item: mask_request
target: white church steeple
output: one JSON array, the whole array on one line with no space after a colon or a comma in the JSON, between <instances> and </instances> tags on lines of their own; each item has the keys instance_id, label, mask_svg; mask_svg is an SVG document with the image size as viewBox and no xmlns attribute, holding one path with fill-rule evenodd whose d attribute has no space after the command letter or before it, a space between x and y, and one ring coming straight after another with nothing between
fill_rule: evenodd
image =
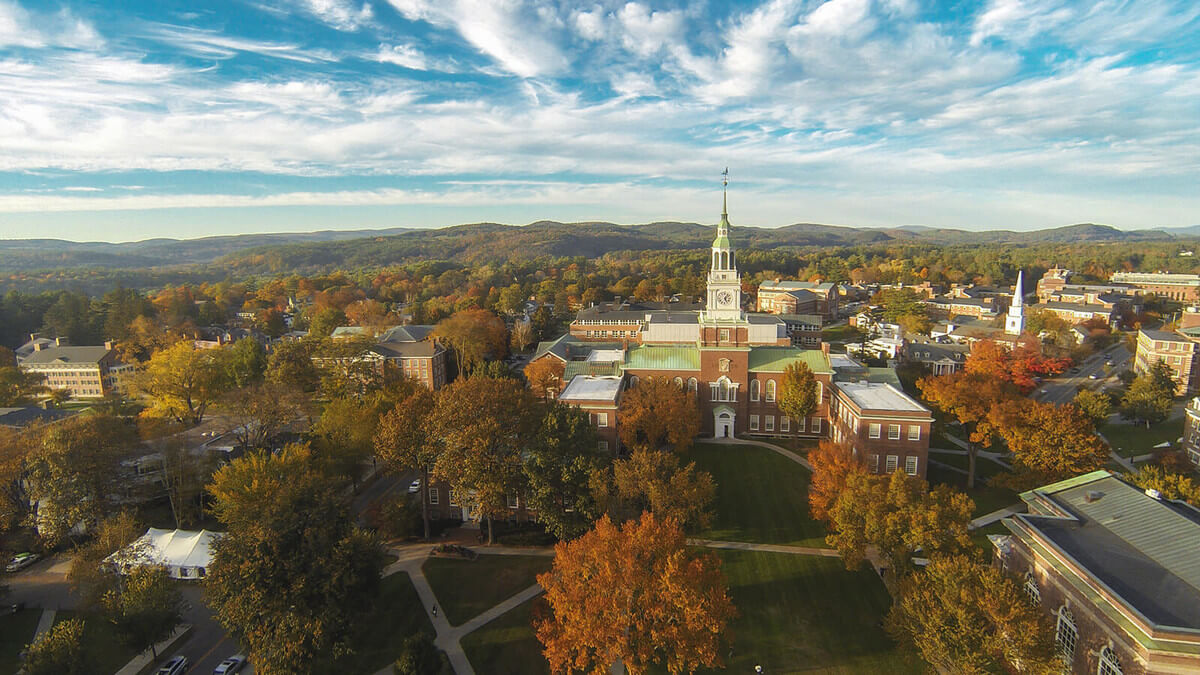
<instances>
[{"instance_id":1,"label":"white church steeple","mask_svg":"<svg viewBox=\"0 0 1200 675\"><path fill-rule=\"evenodd\" d=\"M1010 305L1006 319L1005 332L1010 335L1019 336L1025 331L1025 319L1023 311L1023 271L1019 271L1012 301Z\"/></svg>"}]
</instances>

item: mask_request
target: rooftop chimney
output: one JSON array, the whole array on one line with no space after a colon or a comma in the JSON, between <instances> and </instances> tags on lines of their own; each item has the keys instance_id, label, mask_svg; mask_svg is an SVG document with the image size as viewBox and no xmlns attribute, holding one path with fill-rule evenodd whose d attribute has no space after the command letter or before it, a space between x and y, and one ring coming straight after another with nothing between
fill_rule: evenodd
<instances>
[{"instance_id":1,"label":"rooftop chimney","mask_svg":"<svg viewBox=\"0 0 1200 675\"><path fill-rule=\"evenodd\" d=\"M114 344L112 340L108 340L104 342L104 346L106 350L111 350L114 348Z\"/></svg>"},{"instance_id":2,"label":"rooftop chimney","mask_svg":"<svg viewBox=\"0 0 1200 675\"><path fill-rule=\"evenodd\" d=\"M829 343L822 341L821 344L821 350L824 356L828 358L830 352L830 348Z\"/></svg>"},{"instance_id":3,"label":"rooftop chimney","mask_svg":"<svg viewBox=\"0 0 1200 675\"><path fill-rule=\"evenodd\" d=\"M65 346L69 343L69 339L64 337L56 337L54 341L56 346Z\"/></svg>"},{"instance_id":4,"label":"rooftop chimney","mask_svg":"<svg viewBox=\"0 0 1200 675\"><path fill-rule=\"evenodd\" d=\"M45 348L45 344L41 342L35 342L34 345L34 350L35 352L39 352L43 350Z\"/></svg>"}]
</instances>

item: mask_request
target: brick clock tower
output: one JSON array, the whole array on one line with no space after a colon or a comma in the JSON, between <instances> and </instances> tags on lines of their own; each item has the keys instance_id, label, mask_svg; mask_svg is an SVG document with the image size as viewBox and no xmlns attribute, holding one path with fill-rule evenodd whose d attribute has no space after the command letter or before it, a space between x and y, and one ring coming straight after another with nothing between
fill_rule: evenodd
<instances>
[{"instance_id":1,"label":"brick clock tower","mask_svg":"<svg viewBox=\"0 0 1200 675\"><path fill-rule=\"evenodd\" d=\"M729 237L730 225L727 212L727 188L723 193L723 206L721 218L711 250L711 264L707 282L707 297L706 306L699 316L699 341L702 381L709 382L715 437L732 437L738 428L737 418L744 414L749 377L750 325L742 308L740 276L736 266L736 259ZM727 187L727 170L722 184Z\"/></svg>"}]
</instances>

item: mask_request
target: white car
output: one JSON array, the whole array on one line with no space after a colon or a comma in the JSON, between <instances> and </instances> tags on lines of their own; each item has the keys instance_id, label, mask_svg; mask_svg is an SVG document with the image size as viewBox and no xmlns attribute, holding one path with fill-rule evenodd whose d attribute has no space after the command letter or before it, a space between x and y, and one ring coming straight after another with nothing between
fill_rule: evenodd
<instances>
[{"instance_id":1,"label":"white car","mask_svg":"<svg viewBox=\"0 0 1200 675\"><path fill-rule=\"evenodd\" d=\"M416 478L409 486L408 491L411 495L411 493L418 493L421 488L421 480Z\"/></svg>"},{"instance_id":2,"label":"white car","mask_svg":"<svg viewBox=\"0 0 1200 675\"><path fill-rule=\"evenodd\" d=\"M186 657L182 656L175 656L168 661L157 671L157 675L181 675L187 670L188 661Z\"/></svg>"},{"instance_id":3,"label":"white car","mask_svg":"<svg viewBox=\"0 0 1200 675\"><path fill-rule=\"evenodd\" d=\"M214 670L212 675L232 675L241 671L246 663L246 657L241 655L236 655L223 660Z\"/></svg>"},{"instance_id":4,"label":"white car","mask_svg":"<svg viewBox=\"0 0 1200 675\"><path fill-rule=\"evenodd\" d=\"M25 552L15 555L6 566L6 572L17 572L35 563L40 557L37 553Z\"/></svg>"}]
</instances>

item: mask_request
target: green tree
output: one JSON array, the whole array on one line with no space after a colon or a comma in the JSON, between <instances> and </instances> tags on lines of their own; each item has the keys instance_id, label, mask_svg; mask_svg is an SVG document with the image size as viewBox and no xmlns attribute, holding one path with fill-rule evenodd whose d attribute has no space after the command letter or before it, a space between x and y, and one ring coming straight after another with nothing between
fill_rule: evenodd
<instances>
[{"instance_id":1,"label":"green tree","mask_svg":"<svg viewBox=\"0 0 1200 675\"><path fill-rule=\"evenodd\" d=\"M708 525L711 521L710 507L715 496L716 486L710 474L696 469L694 461L681 468L679 456L668 450L636 449L629 458L614 462L612 468L612 481L614 492L603 499L608 512L620 520L635 518L642 512L649 511L661 519L670 519L686 529L697 529ZM600 488L593 477L593 490Z\"/></svg>"},{"instance_id":2,"label":"green tree","mask_svg":"<svg viewBox=\"0 0 1200 675\"><path fill-rule=\"evenodd\" d=\"M429 489L430 470L436 463L439 446L431 441L428 418L434 406L433 393L424 387L420 387L401 400L380 418L374 438L375 455L394 471L420 470L422 491L421 512L425 540L430 538L430 524L427 500L424 493Z\"/></svg>"},{"instance_id":3,"label":"green tree","mask_svg":"<svg viewBox=\"0 0 1200 675\"><path fill-rule=\"evenodd\" d=\"M145 532L145 527L131 511L121 511L101 521L88 542L76 549L67 578L73 593L80 598L82 608L89 610L99 608L106 594L118 587L119 578L112 566L105 561L109 556L121 551L120 557L131 562L137 560L146 552L144 548L132 544Z\"/></svg>"},{"instance_id":4,"label":"green tree","mask_svg":"<svg viewBox=\"0 0 1200 675\"><path fill-rule=\"evenodd\" d=\"M603 468L609 457L599 450L595 427L590 423L587 413L576 407L552 402L547 404L538 429L527 449L524 465L527 488L525 494L526 504L536 512L538 520L559 539L570 539L587 531L601 512L590 486L592 473Z\"/></svg>"},{"instance_id":5,"label":"green tree","mask_svg":"<svg viewBox=\"0 0 1200 675\"><path fill-rule=\"evenodd\" d=\"M778 398L778 406L781 412L794 419L806 418L815 412L820 402L817 398L817 383L814 375L805 362L796 361L785 367Z\"/></svg>"},{"instance_id":6,"label":"green tree","mask_svg":"<svg viewBox=\"0 0 1200 675\"><path fill-rule=\"evenodd\" d=\"M183 619L184 602L180 590L172 582L165 568L145 565L133 568L117 589L110 590L104 596L102 602L107 618L113 625L117 634L126 645L138 652L150 648L153 656L157 657L156 644L170 636Z\"/></svg>"},{"instance_id":7,"label":"green tree","mask_svg":"<svg viewBox=\"0 0 1200 675\"><path fill-rule=\"evenodd\" d=\"M968 531L974 504L966 495L946 486L939 486L931 491L925 481L898 470L889 477L852 473L846 477L845 487L830 510L830 532L826 542L838 549L848 569L854 570L863 562L868 546L873 546L895 575L904 576L911 571L911 560L918 549L927 557L936 553L955 554L971 548Z\"/></svg>"},{"instance_id":8,"label":"green tree","mask_svg":"<svg viewBox=\"0 0 1200 675\"><path fill-rule=\"evenodd\" d=\"M1129 387L1121 401L1121 413L1126 417L1144 423L1148 429L1151 424L1164 420L1170 413L1174 391L1174 383L1165 384L1161 373L1157 368L1149 373L1139 375Z\"/></svg>"},{"instance_id":9,"label":"green tree","mask_svg":"<svg viewBox=\"0 0 1200 675\"><path fill-rule=\"evenodd\" d=\"M238 388L245 387L262 379L268 364L266 352L258 341L250 337L245 337L238 340L229 348L221 360L225 370L227 381L234 387Z\"/></svg>"},{"instance_id":10,"label":"green tree","mask_svg":"<svg viewBox=\"0 0 1200 675\"><path fill-rule=\"evenodd\" d=\"M438 392L429 420L429 429L434 431L433 441L440 445L433 478L448 481L462 500L471 500L477 511L488 521L489 543L494 542L493 517L508 514L507 497L519 495L524 487L523 455L527 441L537 422L533 409L533 395L518 381L505 378L470 377L458 380Z\"/></svg>"},{"instance_id":11,"label":"green tree","mask_svg":"<svg viewBox=\"0 0 1200 675\"><path fill-rule=\"evenodd\" d=\"M17 407L31 404L40 396L46 394L49 390L44 383L44 376L38 373L24 371L14 366L0 366L0 407Z\"/></svg>"},{"instance_id":12,"label":"green tree","mask_svg":"<svg viewBox=\"0 0 1200 675\"><path fill-rule=\"evenodd\" d=\"M268 360L265 378L269 382L302 392L315 392L320 382L321 375L313 360L315 348L319 343L317 340L306 339L295 341L287 341L276 344Z\"/></svg>"},{"instance_id":13,"label":"green tree","mask_svg":"<svg viewBox=\"0 0 1200 675\"><path fill-rule=\"evenodd\" d=\"M313 337L329 337L335 328L349 324L345 313L338 309L326 307L316 311L311 320L309 326L309 335Z\"/></svg>"},{"instance_id":14,"label":"green tree","mask_svg":"<svg viewBox=\"0 0 1200 675\"><path fill-rule=\"evenodd\" d=\"M1074 399L1074 405L1098 427L1106 422L1112 410L1112 400L1107 394L1089 389L1080 389Z\"/></svg>"},{"instance_id":15,"label":"green tree","mask_svg":"<svg viewBox=\"0 0 1200 675\"><path fill-rule=\"evenodd\" d=\"M981 564L961 555L935 557L923 572L913 574L901 582L899 596L886 619L889 632L901 642L913 645L937 671L976 675L1003 672L1035 673L1049 675L1062 672L1062 662L1052 641L1053 628L1047 615L1032 604L1018 584L997 568Z\"/></svg>"},{"instance_id":16,"label":"green tree","mask_svg":"<svg viewBox=\"0 0 1200 675\"><path fill-rule=\"evenodd\" d=\"M310 672L318 659L337 658L349 651L354 618L375 599L385 558L377 541L353 525L346 498L320 469L307 448L289 445L276 455L251 453L218 470L210 489L214 512L229 531L214 544L213 558L205 584L205 594L219 622L246 646L257 671L264 674Z\"/></svg>"},{"instance_id":17,"label":"green tree","mask_svg":"<svg viewBox=\"0 0 1200 675\"><path fill-rule=\"evenodd\" d=\"M42 428L32 444L26 463L25 481L29 499L36 507L30 518L30 524L36 526L44 542L51 546L61 542L77 524L92 527L111 509L110 495L115 494L117 484L121 477L120 461L126 458L137 439L131 427L119 419L101 415L79 415Z\"/></svg>"},{"instance_id":18,"label":"green tree","mask_svg":"<svg viewBox=\"0 0 1200 675\"><path fill-rule=\"evenodd\" d=\"M21 672L26 675L85 675L90 672L84 656L83 639L85 628L83 621L75 617L57 623L49 630L27 646L25 659Z\"/></svg>"},{"instance_id":19,"label":"green tree","mask_svg":"<svg viewBox=\"0 0 1200 675\"><path fill-rule=\"evenodd\" d=\"M149 398L151 404L144 414L172 419L184 425L194 426L201 423L209 406L228 388L228 379L224 364L225 351L196 349L191 342L185 340L155 353L134 379L135 389Z\"/></svg>"}]
</instances>

